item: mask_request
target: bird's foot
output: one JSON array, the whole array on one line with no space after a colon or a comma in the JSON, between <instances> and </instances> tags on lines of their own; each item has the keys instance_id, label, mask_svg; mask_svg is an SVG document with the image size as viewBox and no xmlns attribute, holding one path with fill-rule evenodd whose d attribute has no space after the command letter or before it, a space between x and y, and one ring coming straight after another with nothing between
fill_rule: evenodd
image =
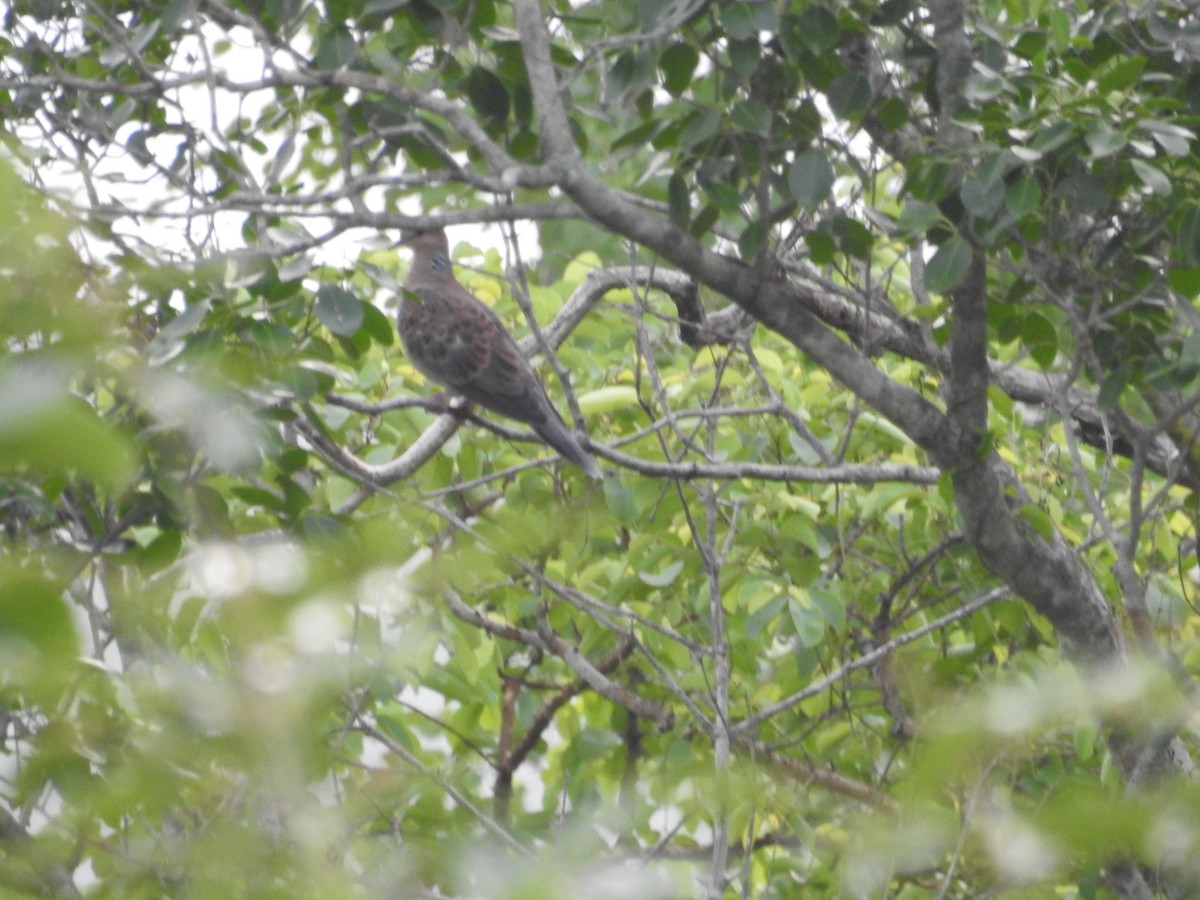
<instances>
[{"instance_id":1,"label":"bird's foot","mask_svg":"<svg viewBox=\"0 0 1200 900\"><path fill-rule=\"evenodd\" d=\"M473 403L460 395L445 391L439 391L427 398L430 407L443 413L447 413L461 419L469 418Z\"/></svg>"}]
</instances>

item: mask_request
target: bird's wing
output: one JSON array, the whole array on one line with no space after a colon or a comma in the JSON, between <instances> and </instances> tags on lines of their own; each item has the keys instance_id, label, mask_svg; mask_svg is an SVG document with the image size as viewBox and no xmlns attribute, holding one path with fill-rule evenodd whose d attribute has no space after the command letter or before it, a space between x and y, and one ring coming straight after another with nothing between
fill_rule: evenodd
<instances>
[{"instance_id":1,"label":"bird's wing","mask_svg":"<svg viewBox=\"0 0 1200 900\"><path fill-rule=\"evenodd\" d=\"M424 346L413 355L422 357L423 367L432 378L486 408L524 423L537 426L558 415L549 402L540 381L497 315L463 287L455 283L426 288L416 287L411 290L419 296L421 309L413 311L415 330ZM441 310L434 310L437 303L445 304Z\"/></svg>"}]
</instances>

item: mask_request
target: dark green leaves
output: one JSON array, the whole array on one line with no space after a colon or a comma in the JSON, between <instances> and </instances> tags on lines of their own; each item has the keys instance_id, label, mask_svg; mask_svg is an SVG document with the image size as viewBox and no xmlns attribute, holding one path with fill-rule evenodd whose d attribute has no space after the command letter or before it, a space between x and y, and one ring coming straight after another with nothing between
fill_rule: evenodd
<instances>
[{"instance_id":1,"label":"dark green leaves","mask_svg":"<svg viewBox=\"0 0 1200 900\"><path fill-rule=\"evenodd\" d=\"M343 27L332 27L322 34L317 45L317 49L313 59L314 68L324 70L331 70L345 67L355 60L358 54L358 47L353 37L348 30Z\"/></svg>"},{"instance_id":2,"label":"dark green leaves","mask_svg":"<svg viewBox=\"0 0 1200 900\"><path fill-rule=\"evenodd\" d=\"M960 191L960 197L965 208L974 216L987 219L993 217L1005 201L1005 189L1003 181L997 178L986 179L978 175L970 175L964 181Z\"/></svg>"},{"instance_id":3,"label":"dark green leaves","mask_svg":"<svg viewBox=\"0 0 1200 900\"><path fill-rule=\"evenodd\" d=\"M788 169L788 187L793 198L805 208L814 209L830 195L834 180L834 170L825 153L815 147L797 156Z\"/></svg>"},{"instance_id":4,"label":"dark green leaves","mask_svg":"<svg viewBox=\"0 0 1200 900\"><path fill-rule=\"evenodd\" d=\"M925 275L926 288L933 293L948 294L964 280L970 268L972 257L972 245L959 235L954 235L945 241L927 263Z\"/></svg>"},{"instance_id":5,"label":"dark green leaves","mask_svg":"<svg viewBox=\"0 0 1200 900\"><path fill-rule=\"evenodd\" d=\"M744 0L740 2L723 4L720 13L720 20L728 35L735 40L749 40L757 37L760 32L773 32L778 30L779 23L773 3L768 0Z\"/></svg>"},{"instance_id":6,"label":"dark green leaves","mask_svg":"<svg viewBox=\"0 0 1200 900\"><path fill-rule=\"evenodd\" d=\"M395 333L390 319L374 305L369 303L361 304L363 315L362 328L374 341L382 346L391 346L395 339Z\"/></svg>"},{"instance_id":7,"label":"dark green leaves","mask_svg":"<svg viewBox=\"0 0 1200 900\"><path fill-rule=\"evenodd\" d=\"M1099 407L1103 410L1110 410L1117 406L1123 393L1128 385L1131 375L1131 369L1127 366L1120 366L1106 376L1101 384L1098 394L1097 400Z\"/></svg>"},{"instance_id":8,"label":"dark green leaves","mask_svg":"<svg viewBox=\"0 0 1200 900\"><path fill-rule=\"evenodd\" d=\"M678 96L690 86L693 73L699 61L699 53L688 44L676 43L666 48L660 56L658 63L665 87L673 96Z\"/></svg>"},{"instance_id":9,"label":"dark green leaves","mask_svg":"<svg viewBox=\"0 0 1200 900\"><path fill-rule=\"evenodd\" d=\"M690 218L690 199L689 190L685 179L680 172L675 172L668 181L668 205L670 218L678 227L687 229Z\"/></svg>"},{"instance_id":10,"label":"dark green leaves","mask_svg":"<svg viewBox=\"0 0 1200 900\"><path fill-rule=\"evenodd\" d=\"M1022 342L1032 358L1042 368L1047 371L1052 367L1059 354L1058 333L1051 319L1039 312L1035 311L1025 315L1021 333Z\"/></svg>"},{"instance_id":11,"label":"dark green leaves","mask_svg":"<svg viewBox=\"0 0 1200 900\"><path fill-rule=\"evenodd\" d=\"M753 260L766 245L767 231L764 225L758 221L751 221L743 230L739 236L738 241L739 253L744 260Z\"/></svg>"},{"instance_id":12,"label":"dark green leaves","mask_svg":"<svg viewBox=\"0 0 1200 900\"><path fill-rule=\"evenodd\" d=\"M833 12L822 6L814 4L806 8L799 17L799 37L811 52L818 55L832 51L840 43L841 31L837 18Z\"/></svg>"},{"instance_id":13,"label":"dark green leaves","mask_svg":"<svg viewBox=\"0 0 1200 900\"><path fill-rule=\"evenodd\" d=\"M1030 174L1025 174L1008 186L1005 192L1005 207L1016 216L1020 216L1033 213L1042 202L1043 194L1036 178Z\"/></svg>"},{"instance_id":14,"label":"dark green leaves","mask_svg":"<svg viewBox=\"0 0 1200 900\"><path fill-rule=\"evenodd\" d=\"M897 224L904 232L916 235L923 235L926 231L934 226L945 222L945 218L937 206L931 203L919 201L913 201L906 204L902 211Z\"/></svg>"},{"instance_id":15,"label":"dark green leaves","mask_svg":"<svg viewBox=\"0 0 1200 900\"><path fill-rule=\"evenodd\" d=\"M347 338L357 332L364 319L363 303L350 291L334 285L322 285L318 290L315 311L318 319L332 334Z\"/></svg>"},{"instance_id":16,"label":"dark green leaves","mask_svg":"<svg viewBox=\"0 0 1200 900\"><path fill-rule=\"evenodd\" d=\"M468 98L476 113L489 124L503 123L508 117L510 106L509 92L502 81L491 71L481 66L474 66L468 74L466 84Z\"/></svg>"},{"instance_id":17,"label":"dark green leaves","mask_svg":"<svg viewBox=\"0 0 1200 900\"><path fill-rule=\"evenodd\" d=\"M721 111L713 108L706 108L690 116L679 135L679 145L685 149L694 147L715 135L721 123L722 115Z\"/></svg>"},{"instance_id":18,"label":"dark green leaves","mask_svg":"<svg viewBox=\"0 0 1200 900\"><path fill-rule=\"evenodd\" d=\"M839 118L856 121L866 112L871 98L870 86L865 77L857 73L853 73L837 78L826 93L831 109Z\"/></svg>"}]
</instances>

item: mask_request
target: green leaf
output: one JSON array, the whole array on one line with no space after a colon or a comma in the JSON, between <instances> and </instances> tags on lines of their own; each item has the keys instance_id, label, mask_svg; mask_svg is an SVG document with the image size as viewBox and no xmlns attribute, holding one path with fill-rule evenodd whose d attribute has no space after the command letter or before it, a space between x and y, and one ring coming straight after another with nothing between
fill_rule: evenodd
<instances>
[{"instance_id":1,"label":"green leaf","mask_svg":"<svg viewBox=\"0 0 1200 900\"><path fill-rule=\"evenodd\" d=\"M123 487L133 476L136 466L135 450L127 437L101 420L94 409L81 399L67 392L64 373L26 365L10 366L0 369L0 472L27 467L44 475L68 475L73 473L103 488L116 489Z\"/></svg>"},{"instance_id":2,"label":"green leaf","mask_svg":"<svg viewBox=\"0 0 1200 900\"><path fill-rule=\"evenodd\" d=\"M1042 203L1042 192L1036 178L1031 174L1024 174L1008 187L1005 193L1005 205L1010 212L1017 216L1023 216L1033 212Z\"/></svg>"},{"instance_id":3,"label":"green leaf","mask_svg":"<svg viewBox=\"0 0 1200 900\"><path fill-rule=\"evenodd\" d=\"M176 560L182 548L182 540L183 536L180 530L172 528L163 531L152 540L141 552L141 558L139 562L139 568L144 575L149 575L161 570Z\"/></svg>"},{"instance_id":4,"label":"green leaf","mask_svg":"<svg viewBox=\"0 0 1200 900\"><path fill-rule=\"evenodd\" d=\"M348 337L356 333L364 321L364 304L350 291L339 286L329 285L322 285L317 292L316 314L319 321L334 335Z\"/></svg>"},{"instance_id":5,"label":"green leaf","mask_svg":"<svg viewBox=\"0 0 1200 900\"><path fill-rule=\"evenodd\" d=\"M627 526L632 524L638 519L639 514L633 493L616 475L610 475L604 479L603 488L607 507L621 525Z\"/></svg>"},{"instance_id":6,"label":"green leaf","mask_svg":"<svg viewBox=\"0 0 1200 900\"><path fill-rule=\"evenodd\" d=\"M758 69L762 54L762 48L757 37L744 40L731 39L728 44L730 66L736 78L743 81L748 81Z\"/></svg>"},{"instance_id":7,"label":"green leaf","mask_svg":"<svg viewBox=\"0 0 1200 900\"><path fill-rule=\"evenodd\" d=\"M358 56L358 46L349 30L340 26L335 26L322 33L319 39L313 61L313 65L315 69L328 71L345 67L352 63Z\"/></svg>"},{"instance_id":8,"label":"green leaf","mask_svg":"<svg viewBox=\"0 0 1200 900\"><path fill-rule=\"evenodd\" d=\"M503 82L493 72L481 66L475 66L469 72L467 78L467 95L472 106L481 117L491 123L500 123L508 118L510 107L509 93Z\"/></svg>"},{"instance_id":9,"label":"green leaf","mask_svg":"<svg viewBox=\"0 0 1200 900\"><path fill-rule=\"evenodd\" d=\"M297 281L301 280L313 270L315 266L313 259L307 254L297 254L278 267L277 276L281 282Z\"/></svg>"},{"instance_id":10,"label":"green leaf","mask_svg":"<svg viewBox=\"0 0 1200 900\"><path fill-rule=\"evenodd\" d=\"M69 680L80 651L71 612L64 598L66 586L40 573L22 570L7 561L0 568L0 643L6 650L0 657L0 673L10 693L15 685L52 705L58 687Z\"/></svg>"},{"instance_id":11,"label":"green leaf","mask_svg":"<svg viewBox=\"0 0 1200 900\"><path fill-rule=\"evenodd\" d=\"M1070 13L1066 9L1054 8L1049 11L1050 31L1054 39L1056 51L1061 53L1068 49L1071 39L1072 21Z\"/></svg>"},{"instance_id":12,"label":"green leaf","mask_svg":"<svg viewBox=\"0 0 1200 900\"><path fill-rule=\"evenodd\" d=\"M910 115L908 106L896 96L886 96L876 106L874 110L874 116L885 130L890 132L898 130L908 123Z\"/></svg>"},{"instance_id":13,"label":"green leaf","mask_svg":"<svg viewBox=\"0 0 1200 900\"><path fill-rule=\"evenodd\" d=\"M1098 736L1098 730L1096 722L1091 719L1085 718L1074 727L1073 741L1076 757L1083 763L1088 763L1093 759Z\"/></svg>"},{"instance_id":14,"label":"green leaf","mask_svg":"<svg viewBox=\"0 0 1200 900\"><path fill-rule=\"evenodd\" d=\"M1058 121L1040 131L1030 145L1030 149L1042 156L1058 148L1074 137L1076 125L1071 121Z\"/></svg>"},{"instance_id":15,"label":"green leaf","mask_svg":"<svg viewBox=\"0 0 1200 900\"><path fill-rule=\"evenodd\" d=\"M859 220L845 215L839 215L831 222L837 239L839 248L853 258L867 260L870 256L874 246L874 236L866 226Z\"/></svg>"},{"instance_id":16,"label":"green leaf","mask_svg":"<svg viewBox=\"0 0 1200 900\"><path fill-rule=\"evenodd\" d=\"M813 584L808 589L809 595L814 605L821 613L830 627L839 631L846 626L846 611L844 600L835 592L819 584Z\"/></svg>"},{"instance_id":17,"label":"green leaf","mask_svg":"<svg viewBox=\"0 0 1200 900\"><path fill-rule=\"evenodd\" d=\"M539 150L539 140L536 134L528 130L522 130L513 135L509 143L509 152L516 159L523 161L531 161L537 158Z\"/></svg>"},{"instance_id":18,"label":"green leaf","mask_svg":"<svg viewBox=\"0 0 1200 900\"><path fill-rule=\"evenodd\" d=\"M1109 206L1113 199L1104 181L1089 172L1084 172L1064 178L1056 187L1055 193L1078 212L1088 214L1099 213Z\"/></svg>"},{"instance_id":19,"label":"green leaf","mask_svg":"<svg viewBox=\"0 0 1200 900\"><path fill-rule=\"evenodd\" d=\"M1029 524L1042 539L1048 541L1052 540L1056 529L1052 520L1047 512L1036 505L1027 503L1017 509L1017 514Z\"/></svg>"},{"instance_id":20,"label":"green leaf","mask_svg":"<svg viewBox=\"0 0 1200 900\"><path fill-rule=\"evenodd\" d=\"M767 230L761 222L754 221L749 223L739 236L738 245L742 259L749 261L755 259L760 251L766 246Z\"/></svg>"},{"instance_id":21,"label":"green leaf","mask_svg":"<svg viewBox=\"0 0 1200 900\"><path fill-rule=\"evenodd\" d=\"M637 63L634 53L630 50L625 50L616 57L606 76L606 87L609 92L619 95L630 88L637 73Z\"/></svg>"},{"instance_id":22,"label":"green leaf","mask_svg":"<svg viewBox=\"0 0 1200 900\"><path fill-rule=\"evenodd\" d=\"M680 96L691 84L693 74L699 62L699 54L690 44L676 43L667 47L659 57L658 64L666 90L674 96Z\"/></svg>"},{"instance_id":23,"label":"green leaf","mask_svg":"<svg viewBox=\"0 0 1200 900\"><path fill-rule=\"evenodd\" d=\"M679 135L679 145L685 149L690 149L707 140L716 134L722 119L722 112L714 108L706 108L690 116Z\"/></svg>"},{"instance_id":24,"label":"green leaf","mask_svg":"<svg viewBox=\"0 0 1200 900\"><path fill-rule=\"evenodd\" d=\"M1193 300L1200 295L1200 265L1191 267L1176 267L1171 269L1168 274L1168 281L1172 288L1190 300Z\"/></svg>"},{"instance_id":25,"label":"green leaf","mask_svg":"<svg viewBox=\"0 0 1200 900\"><path fill-rule=\"evenodd\" d=\"M363 319L362 326L365 332L378 344L385 347L392 346L395 341L395 331L389 318L382 311L372 304L362 303Z\"/></svg>"},{"instance_id":26,"label":"green leaf","mask_svg":"<svg viewBox=\"0 0 1200 900\"><path fill-rule=\"evenodd\" d=\"M632 386L628 385L612 385L581 393L577 398L581 413L587 416L598 415L622 409L630 409L638 406L637 390Z\"/></svg>"},{"instance_id":27,"label":"green leaf","mask_svg":"<svg viewBox=\"0 0 1200 900\"><path fill-rule=\"evenodd\" d=\"M799 16L799 36L807 48L815 55L825 54L837 47L841 39L841 29L836 15L824 6L814 4L807 7Z\"/></svg>"},{"instance_id":28,"label":"green leaf","mask_svg":"<svg viewBox=\"0 0 1200 900\"><path fill-rule=\"evenodd\" d=\"M411 0L368 0L363 10L363 15L380 14L389 14L408 5Z\"/></svg>"},{"instance_id":29,"label":"green leaf","mask_svg":"<svg viewBox=\"0 0 1200 900\"><path fill-rule=\"evenodd\" d=\"M161 327L155 335L151 342L152 351L165 352L170 347L195 332L204 321L210 310L210 305L207 301L189 306L181 313Z\"/></svg>"},{"instance_id":30,"label":"green leaf","mask_svg":"<svg viewBox=\"0 0 1200 900\"><path fill-rule=\"evenodd\" d=\"M931 292L941 294L949 294L966 278L972 262L973 252L970 243L958 235L954 235L944 242L927 263L925 274L926 288Z\"/></svg>"},{"instance_id":31,"label":"green leaf","mask_svg":"<svg viewBox=\"0 0 1200 900\"><path fill-rule=\"evenodd\" d=\"M1147 57L1140 55L1118 56L1115 61L1107 70L1100 74L1097 80L1097 88L1100 94L1123 90L1135 84L1140 77L1147 63Z\"/></svg>"},{"instance_id":32,"label":"green leaf","mask_svg":"<svg viewBox=\"0 0 1200 900\"><path fill-rule=\"evenodd\" d=\"M827 625L824 615L812 603L810 598L806 595L801 599L794 596L789 597L788 609L792 623L801 647L814 647L820 644L824 636Z\"/></svg>"},{"instance_id":33,"label":"green leaf","mask_svg":"<svg viewBox=\"0 0 1200 900\"><path fill-rule=\"evenodd\" d=\"M1091 130L1085 134L1085 139L1093 158L1097 159L1109 156L1118 152L1128 144L1128 138L1122 133L1104 126L1100 126Z\"/></svg>"},{"instance_id":34,"label":"green leaf","mask_svg":"<svg viewBox=\"0 0 1200 900\"><path fill-rule=\"evenodd\" d=\"M1021 339L1035 362L1044 369L1049 369L1054 364L1059 351L1057 331L1049 318L1038 312L1032 312L1026 315L1022 324Z\"/></svg>"},{"instance_id":35,"label":"green leaf","mask_svg":"<svg viewBox=\"0 0 1200 900\"><path fill-rule=\"evenodd\" d=\"M1138 159L1131 159L1130 164L1139 178L1154 194L1164 197L1170 196L1173 191L1171 182L1167 175L1159 168L1148 162Z\"/></svg>"},{"instance_id":36,"label":"green leaf","mask_svg":"<svg viewBox=\"0 0 1200 900\"><path fill-rule=\"evenodd\" d=\"M676 170L668 181L668 206L670 219L676 226L682 229L687 229L690 219L690 192L686 180L680 172Z\"/></svg>"},{"instance_id":37,"label":"green leaf","mask_svg":"<svg viewBox=\"0 0 1200 900\"><path fill-rule=\"evenodd\" d=\"M674 582L682 570L684 564L684 560L677 560L669 565L660 572L656 573L644 572L638 572L639 579L648 585L655 587L664 587Z\"/></svg>"},{"instance_id":38,"label":"green leaf","mask_svg":"<svg viewBox=\"0 0 1200 900\"><path fill-rule=\"evenodd\" d=\"M648 143L660 132L664 130L664 122L657 120L651 120L628 131L617 138L611 146L614 151L626 147L640 147Z\"/></svg>"},{"instance_id":39,"label":"green leaf","mask_svg":"<svg viewBox=\"0 0 1200 900\"><path fill-rule=\"evenodd\" d=\"M828 231L820 230L814 230L804 234L804 241L813 262L818 265L827 265L834 260L837 249L836 241Z\"/></svg>"},{"instance_id":40,"label":"green leaf","mask_svg":"<svg viewBox=\"0 0 1200 900\"><path fill-rule=\"evenodd\" d=\"M1005 196L1004 183L998 179L984 179L977 175L969 175L964 180L959 192L959 196L968 212L979 218L991 219L1004 203Z\"/></svg>"},{"instance_id":41,"label":"green leaf","mask_svg":"<svg viewBox=\"0 0 1200 900\"><path fill-rule=\"evenodd\" d=\"M696 237L702 237L708 234L720 218L720 210L714 205L710 203L704 205L692 220L688 228L689 233Z\"/></svg>"},{"instance_id":42,"label":"green leaf","mask_svg":"<svg viewBox=\"0 0 1200 900\"><path fill-rule=\"evenodd\" d=\"M705 192L716 207L725 213L733 213L739 210L741 202L741 194L738 188L726 181L719 181L705 186Z\"/></svg>"},{"instance_id":43,"label":"green leaf","mask_svg":"<svg viewBox=\"0 0 1200 900\"><path fill-rule=\"evenodd\" d=\"M915 200L907 203L901 211L898 222L899 227L907 234L923 235L931 228L937 225L946 224L946 219L936 204Z\"/></svg>"},{"instance_id":44,"label":"green leaf","mask_svg":"<svg viewBox=\"0 0 1200 900\"><path fill-rule=\"evenodd\" d=\"M788 186L792 197L805 208L814 209L830 195L834 181L834 169L824 152L815 147L795 157L788 171Z\"/></svg>"},{"instance_id":45,"label":"green leaf","mask_svg":"<svg viewBox=\"0 0 1200 900\"><path fill-rule=\"evenodd\" d=\"M1155 142L1169 155L1182 158L1188 156L1196 136L1192 131L1172 122L1163 122L1151 119L1143 119L1138 121L1138 128L1149 133Z\"/></svg>"},{"instance_id":46,"label":"green leaf","mask_svg":"<svg viewBox=\"0 0 1200 900\"><path fill-rule=\"evenodd\" d=\"M731 109L730 118L733 124L741 131L762 136L769 134L773 119L772 111L756 103L743 101L735 104Z\"/></svg>"},{"instance_id":47,"label":"green leaf","mask_svg":"<svg viewBox=\"0 0 1200 900\"><path fill-rule=\"evenodd\" d=\"M760 32L774 32L778 30L779 24L773 2L769 0L740 0L740 2L723 4L720 11L720 21L727 34L735 40L748 40L757 37Z\"/></svg>"},{"instance_id":48,"label":"green leaf","mask_svg":"<svg viewBox=\"0 0 1200 900\"><path fill-rule=\"evenodd\" d=\"M1102 410L1111 410L1118 406L1122 395L1128 385L1131 375L1129 366L1122 365L1107 375L1102 383L1098 392L1097 403Z\"/></svg>"},{"instance_id":49,"label":"green leaf","mask_svg":"<svg viewBox=\"0 0 1200 900\"><path fill-rule=\"evenodd\" d=\"M746 637L753 638L757 637L771 621L777 618L790 599L785 595L776 593L770 600L752 612L746 619L742 632Z\"/></svg>"},{"instance_id":50,"label":"green leaf","mask_svg":"<svg viewBox=\"0 0 1200 900\"><path fill-rule=\"evenodd\" d=\"M852 121L858 120L867 110L871 97L870 85L864 76L857 73L853 73L837 78L829 88L827 96L832 111L840 118Z\"/></svg>"}]
</instances>

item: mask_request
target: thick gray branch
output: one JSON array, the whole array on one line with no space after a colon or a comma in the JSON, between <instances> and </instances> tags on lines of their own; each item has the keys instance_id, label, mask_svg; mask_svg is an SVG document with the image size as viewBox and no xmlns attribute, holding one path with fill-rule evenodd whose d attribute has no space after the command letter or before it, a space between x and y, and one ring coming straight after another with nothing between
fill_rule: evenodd
<instances>
[{"instance_id":1,"label":"thick gray branch","mask_svg":"<svg viewBox=\"0 0 1200 900\"><path fill-rule=\"evenodd\" d=\"M560 187L591 217L612 231L648 247L706 285L722 293L805 352L863 400L897 424L944 469L952 472L967 535L984 562L1053 623L1062 635L1069 654L1078 664L1117 663L1123 658L1122 637L1111 609L1093 577L1059 533L1042 537L1015 512L1027 500L1010 468L993 453L979 456L979 385L986 387L987 356L977 359L978 329L974 315L983 299L982 288L968 286L972 317L962 350L964 366L976 360L982 381L963 381L968 411L962 425L916 392L892 380L794 299L787 283L712 251L664 219L637 208L605 186L583 163L572 141L551 58L545 23L538 0L514 0L517 22L542 133L543 147L551 156L547 169L561 172ZM944 47L956 73L970 56L962 26L962 7L948 0L936 12L940 26L946 31ZM1115 733L1110 740L1123 772L1129 773L1137 762L1137 754ZM947 97L958 97L946 83Z\"/></svg>"}]
</instances>

